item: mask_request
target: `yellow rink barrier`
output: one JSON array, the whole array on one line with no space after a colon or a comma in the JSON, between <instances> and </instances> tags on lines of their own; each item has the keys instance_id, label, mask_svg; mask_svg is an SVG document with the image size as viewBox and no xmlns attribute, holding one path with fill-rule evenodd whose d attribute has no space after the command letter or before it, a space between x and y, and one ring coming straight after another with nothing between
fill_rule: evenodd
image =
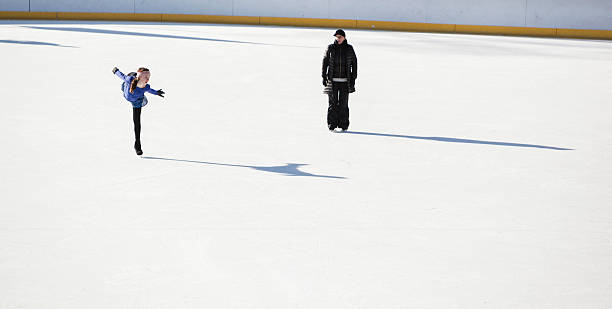
<instances>
[{"instance_id":1,"label":"yellow rink barrier","mask_svg":"<svg viewBox=\"0 0 612 309\"><path fill-rule=\"evenodd\" d=\"M69 12L57 12L57 20L90 20L113 21L142 21L161 22L162 20L161 14L145 14L137 13L139 14L129 13L91 13Z\"/></svg>"},{"instance_id":2,"label":"yellow rink barrier","mask_svg":"<svg viewBox=\"0 0 612 309\"><path fill-rule=\"evenodd\" d=\"M260 17L260 24L263 25L295 26L302 27L318 27L341 28L356 28L356 20L338 19L330 19L308 18L298 18L276 17Z\"/></svg>"},{"instance_id":3,"label":"yellow rink barrier","mask_svg":"<svg viewBox=\"0 0 612 309\"><path fill-rule=\"evenodd\" d=\"M37 19L46 20L52 20L57 19L57 12L33 12L11 11L0 11L0 19L20 19L39 20Z\"/></svg>"},{"instance_id":4,"label":"yellow rink barrier","mask_svg":"<svg viewBox=\"0 0 612 309\"><path fill-rule=\"evenodd\" d=\"M383 21L338 19L302 18L279 17L245 16L200 15L190 14L156 14L134 13L96 13L74 12L34 12L12 11L0 11L0 19L35 20L89 20L112 21L132 21L198 23L238 24L253 25L275 25L282 26L315 27L384 30L422 32L500 35L545 37L568 38L612 40L612 30L565 29L557 28L516 27L500 26L468 25L421 23Z\"/></svg>"},{"instance_id":5,"label":"yellow rink barrier","mask_svg":"<svg viewBox=\"0 0 612 309\"><path fill-rule=\"evenodd\" d=\"M560 38L568 38L591 39L599 39L612 40L612 31L606 30L596 30L574 29L556 29L557 31L556 36Z\"/></svg>"},{"instance_id":6,"label":"yellow rink barrier","mask_svg":"<svg viewBox=\"0 0 612 309\"><path fill-rule=\"evenodd\" d=\"M357 28L362 29L370 29L402 31L423 32L431 32L454 33L456 25L452 24L444 24L422 23L397 22L383 21L357 20Z\"/></svg>"},{"instance_id":7,"label":"yellow rink barrier","mask_svg":"<svg viewBox=\"0 0 612 309\"><path fill-rule=\"evenodd\" d=\"M231 24L236 24L259 25L260 23L260 17L242 16L233 16L211 15L203 15L181 14L161 14L162 22L177 22L200 23L208 23Z\"/></svg>"},{"instance_id":8,"label":"yellow rink barrier","mask_svg":"<svg viewBox=\"0 0 612 309\"><path fill-rule=\"evenodd\" d=\"M556 29L552 28L544 28L522 27L493 26L486 26L464 25L457 25L455 33L470 34L482 34L505 35L525 36L548 37L555 37L556 33Z\"/></svg>"}]
</instances>

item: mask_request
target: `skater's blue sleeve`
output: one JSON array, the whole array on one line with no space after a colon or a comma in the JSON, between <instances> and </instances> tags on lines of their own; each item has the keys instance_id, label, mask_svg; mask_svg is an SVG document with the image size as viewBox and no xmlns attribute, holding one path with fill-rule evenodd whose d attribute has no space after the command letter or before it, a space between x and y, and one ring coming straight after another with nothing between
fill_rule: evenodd
<instances>
[{"instance_id":1,"label":"skater's blue sleeve","mask_svg":"<svg viewBox=\"0 0 612 309\"><path fill-rule=\"evenodd\" d=\"M115 75L122 79L125 82L129 82L127 77L119 70L118 69L115 73Z\"/></svg>"},{"instance_id":2,"label":"skater's blue sleeve","mask_svg":"<svg viewBox=\"0 0 612 309\"><path fill-rule=\"evenodd\" d=\"M145 91L153 94L157 95L158 91L159 90L155 90L150 87L151 86L147 84L145 87Z\"/></svg>"}]
</instances>

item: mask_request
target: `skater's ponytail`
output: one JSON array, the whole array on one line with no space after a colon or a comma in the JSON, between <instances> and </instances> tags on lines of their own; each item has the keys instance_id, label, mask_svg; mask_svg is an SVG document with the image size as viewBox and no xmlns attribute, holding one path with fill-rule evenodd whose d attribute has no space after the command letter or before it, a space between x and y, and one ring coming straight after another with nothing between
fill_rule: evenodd
<instances>
[{"instance_id":1,"label":"skater's ponytail","mask_svg":"<svg viewBox=\"0 0 612 309\"><path fill-rule=\"evenodd\" d=\"M133 93L135 88L136 88L139 81L139 78L137 77L133 79L130 84L130 93ZM143 72L147 72L150 70L141 66L137 71L138 73Z\"/></svg>"},{"instance_id":2,"label":"skater's ponytail","mask_svg":"<svg viewBox=\"0 0 612 309\"><path fill-rule=\"evenodd\" d=\"M129 91L131 92L129 93L133 93L139 80L138 78L134 78L131 82Z\"/></svg>"}]
</instances>

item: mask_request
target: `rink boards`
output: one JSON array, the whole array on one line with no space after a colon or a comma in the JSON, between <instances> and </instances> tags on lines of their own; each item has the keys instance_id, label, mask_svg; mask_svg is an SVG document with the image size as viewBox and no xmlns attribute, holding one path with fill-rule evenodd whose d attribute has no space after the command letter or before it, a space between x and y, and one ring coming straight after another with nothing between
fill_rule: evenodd
<instances>
[{"instance_id":1,"label":"rink boards","mask_svg":"<svg viewBox=\"0 0 612 309\"><path fill-rule=\"evenodd\" d=\"M505 35L522 36L592 39L599 39L612 40L612 30L571 29L561 28L515 27L507 26L471 25L385 21L341 19L307 18L251 16L196 15L192 14L160 14L138 13L102 13L80 12L38 12L0 11L0 19L66 20L132 21L165 22L213 23L228 24L269 25L307 27L328 27L335 28L383 30L469 34Z\"/></svg>"}]
</instances>

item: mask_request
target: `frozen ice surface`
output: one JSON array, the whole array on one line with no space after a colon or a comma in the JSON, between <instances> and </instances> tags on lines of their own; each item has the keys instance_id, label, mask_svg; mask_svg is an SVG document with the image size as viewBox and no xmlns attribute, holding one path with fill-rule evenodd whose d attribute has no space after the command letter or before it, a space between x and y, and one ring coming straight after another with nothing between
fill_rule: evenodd
<instances>
[{"instance_id":1,"label":"frozen ice surface","mask_svg":"<svg viewBox=\"0 0 612 309\"><path fill-rule=\"evenodd\" d=\"M320 73L323 50L332 40L333 29L183 24L7 21L0 23L1 88L0 133L0 308L528 308L612 308L612 42L600 41L347 30L347 39L354 45L359 61L358 91L350 96L351 126L348 133L329 134L325 122L327 99L322 93ZM142 114L143 160L134 155L131 108L119 91L120 80L110 72L115 65L127 73L143 65L151 69L151 87L165 89L167 98L151 96Z\"/></svg>"}]
</instances>

